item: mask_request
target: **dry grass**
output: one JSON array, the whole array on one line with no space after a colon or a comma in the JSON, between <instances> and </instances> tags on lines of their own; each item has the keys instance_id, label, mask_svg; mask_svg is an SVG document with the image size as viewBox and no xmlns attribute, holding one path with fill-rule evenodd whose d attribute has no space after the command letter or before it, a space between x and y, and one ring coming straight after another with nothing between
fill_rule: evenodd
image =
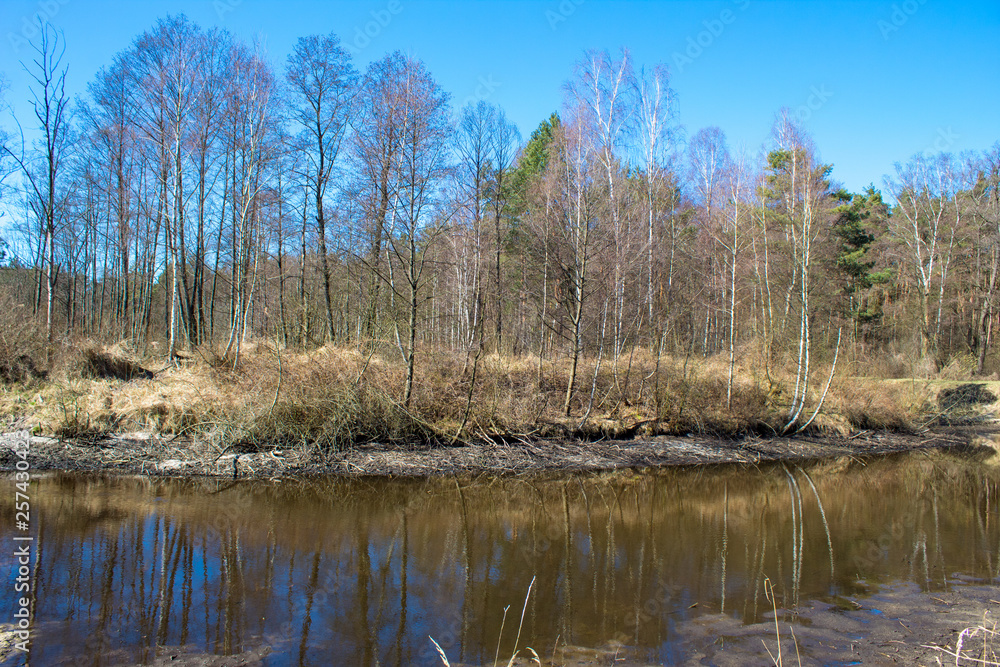
<instances>
[{"instance_id":1,"label":"dry grass","mask_svg":"<svg viewBox=\"0 0 1000 667\"><path fill-rule=\"evenodd\" d=\"M45 349L46 341L44 333L37 325L31 316L30 308L13 300L4 289L0 289L0 382L6 384L31 382L35 380L44 379L45 373L40 368L45 357Z\"/></svg>"},{"instance_id":2,"label":"dry grass","mask_svg":"<svg viewBox=\"0 0 1000 667\"><path fill-rule=\"evenodd\" d=\"M114 379L128 381L135 379L153 379L154 373L144 368L138 363L124 356L89 346L82 349L79 354L72 357L74 364L72 371L83 377L93 379Z\"/></svg>"},{"instance_id":3,"label":"dry grass","mask_svg":"<svg viewBox=\"0 0 1000 667\"><path fill-rule=\"evenodd\" d=\"M953 658L955 666L968 665L993 666L1000 666L1000 656L997 652L998 631L996 622L988 623L988 611L983 618L983 622L978 626L965 628L960 633L954 649L945 649L935 646L924 646L939 651L948 656L947 662L942 662L941 658L937 658L937 665L950 664Z\"/></svg>"},{"instance_id":4,"label":"dry grass","mask_svg":"<svg viewBox=\"0 0 1000 667\"><path fill-rule=\"evenodd\" d=\"M222 446L301 445L327 452L370 441L422 442L495 439L516 435L565 436L589 438L698 433L728 436L778 433L786 421L795 375L781 367L764 374L750 349L736 369L731 405L727 406L728 359L721 357L661 357L640 348L618 361L582 359L568 418L562 411L569 375L569 360L485 355L479 360L475 384L472 388L472 361L459 353L419 350L411 404L401 405L406 370L397 354L367 354L354 348L328 346L308 351L278 350L264 342L246 345L237 369L212 348L198 349L178 365L165 367L163 358L145 357L127 342L105 347L86 342L67 349L45 382L9 384L0 395L0 410L10 422L67 437L94 433L137 430L194 435ZM911 383L840 377L834 382L822 412L810 430L843 433L856 429L905 429L914 424L919 408L934 402L930 392ZM815 408L827 369L815 368L806 415Z\"/></svg>"},{"instance_id":5,"label":"dry grass","mask_svg":"<svg viewBox=\"0 0 1000 667\"><path fill-rule=\"evenodd\" d=\"M914 427L919 412L925 403L925 383L901 382L890 382L864 377L837 378L832 385L826 408L831 415L841 415L851 429L906 431Z\"/></svg>"}]
</instances>

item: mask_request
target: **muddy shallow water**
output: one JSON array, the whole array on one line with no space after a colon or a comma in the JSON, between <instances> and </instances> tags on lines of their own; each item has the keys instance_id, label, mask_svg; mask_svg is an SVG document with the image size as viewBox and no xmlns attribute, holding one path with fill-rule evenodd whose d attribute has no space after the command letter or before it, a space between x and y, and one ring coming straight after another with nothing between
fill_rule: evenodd
<instances>
[{"instance_id":1,"label":"muddy shallow water","mask_svg":"<svg viewBox=\"0 0 1000 667\"><path fill-rule=\"evenodd\" d=\"M794 665L796 644L803 664L910 664L921 643L943 642L997 604L993 584L1000 575L999 469L966 456L924 451L877 459L547 475L527 478L476 477L320 479L275 482L40 474L30 489L37 560L32 566L34 616L31 665L196 664L329 665L440 665L432 636L454 664L492 664L497 653L506 661L517 647L529 646L557 664L611 664L619 657L631 664L771 664L766 650L776 651L773 608L777 607L783 655ZM14 558L5 549L0 568L9 578L2 595L3 609L14 609ZM0 500L4 516L14 516L13 492ZM8 520L0 530L0 539L11 545L14 532ZM9 655L3 664L21 664L21 656Z\"/></svg>"}]
</instances>

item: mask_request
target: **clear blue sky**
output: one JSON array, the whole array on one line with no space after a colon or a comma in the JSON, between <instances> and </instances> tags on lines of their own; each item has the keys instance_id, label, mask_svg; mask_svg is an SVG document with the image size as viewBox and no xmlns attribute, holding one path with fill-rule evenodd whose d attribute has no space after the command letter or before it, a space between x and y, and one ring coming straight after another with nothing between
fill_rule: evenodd
<instances>
[{"instance_id":1,"label":"clear blue sky","mask_svg":"<svg viewBox=\"0 0 1000 667\"><path fill-rule=\"evenodd\" d=\"M181 12L204 27L217 25L247 39L259 39L276 64L281 67L295 40L303 35L333 31L355 49L358 68L398 47L421 58L458 104L477 95L502 105L526 136L562 102L562 87L586 48L630 49L637 64L670 64L679 102L679 121L688 135L707 125L722 127L731 145L755 152L766 139L775 114L783 105L798 111L825 161L834 163L834 176L855 192L873 181L878 187L894 163L922 150L984 150L1000 139L1000 4L997 0L799 1L733 0L718 2L620 2L607 0L489 1L378 0L374 2L237 0L0 0L0 69L11 84L7 97L27 126L27 82L18 61L31 56L20 40L36 12L45 13L66 38L70 91L81 94L94 73L160 17ZM366 26L373 37L356 39Z\"/></svg>"}]
</instances>

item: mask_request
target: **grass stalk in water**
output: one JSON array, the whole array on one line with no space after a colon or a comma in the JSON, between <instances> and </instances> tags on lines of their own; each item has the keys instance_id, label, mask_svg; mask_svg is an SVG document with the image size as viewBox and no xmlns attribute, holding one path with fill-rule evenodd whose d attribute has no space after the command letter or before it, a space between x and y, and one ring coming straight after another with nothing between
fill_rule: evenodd
<instances>
[{"instance_id":1,"label":"grass stalk in water","mask_svg":"<svg viewBox=\"0 0 1000 667\"><path fill-rule=\"evenodd\" d=\"M535 650L529 646L522 649L517 649L523 627L524 618L531 591L537 577L533 577L529 585L523 606L518 629L515 641L515 649L508 662L506 667L512 667L515 659L523 651L527 651L531 653L533 662L541 667L540 658ZM445 667L451 667L450 663L445 652L439 644L430 636L428 637L436 649ZM509 604L504 610L504 614L498 639L498 645L496 655L493 663L495 667L499 658L500 646L507 613L509 609Z\"/></svg>"}]
</instances>

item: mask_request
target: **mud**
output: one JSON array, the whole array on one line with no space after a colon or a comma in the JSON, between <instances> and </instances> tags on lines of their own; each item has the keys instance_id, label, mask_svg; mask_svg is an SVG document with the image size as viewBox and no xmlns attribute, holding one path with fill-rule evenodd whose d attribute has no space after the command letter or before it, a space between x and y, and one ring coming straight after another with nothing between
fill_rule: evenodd
<instances>
[{"instance_id":1,"label":"mud","mask_svg":"<svg viewBox=\"0 0 1000 667\"><path fill-rule=\"evenodd\" d=\"M469 473L528 474L536 472L606 470L663 466L684 466L728 463L751 464L777 460L803 460L840 457L862 458L906 451L938 449L966 450L973 456L991 457L996 450L982 444L983 426L974 431L959 428L941 429L920 434L863 432L850 437L802 436L730 440L706 436L673 437L663 436L644 439L587 441L511 439L501 442L430 446L393 443L368 443L333 452L318 452L311 448L241 450L234 447L221 448L204 441L145 433L131 433L88 439L63 440L33 435L28 460L33 471L97 472L162 476L204 476L259 479L321 475L356 476L425 476ZM13 471L17 460L12 450L16 433L0 435L0 471Z\"/></svg>"}]
</instances>

